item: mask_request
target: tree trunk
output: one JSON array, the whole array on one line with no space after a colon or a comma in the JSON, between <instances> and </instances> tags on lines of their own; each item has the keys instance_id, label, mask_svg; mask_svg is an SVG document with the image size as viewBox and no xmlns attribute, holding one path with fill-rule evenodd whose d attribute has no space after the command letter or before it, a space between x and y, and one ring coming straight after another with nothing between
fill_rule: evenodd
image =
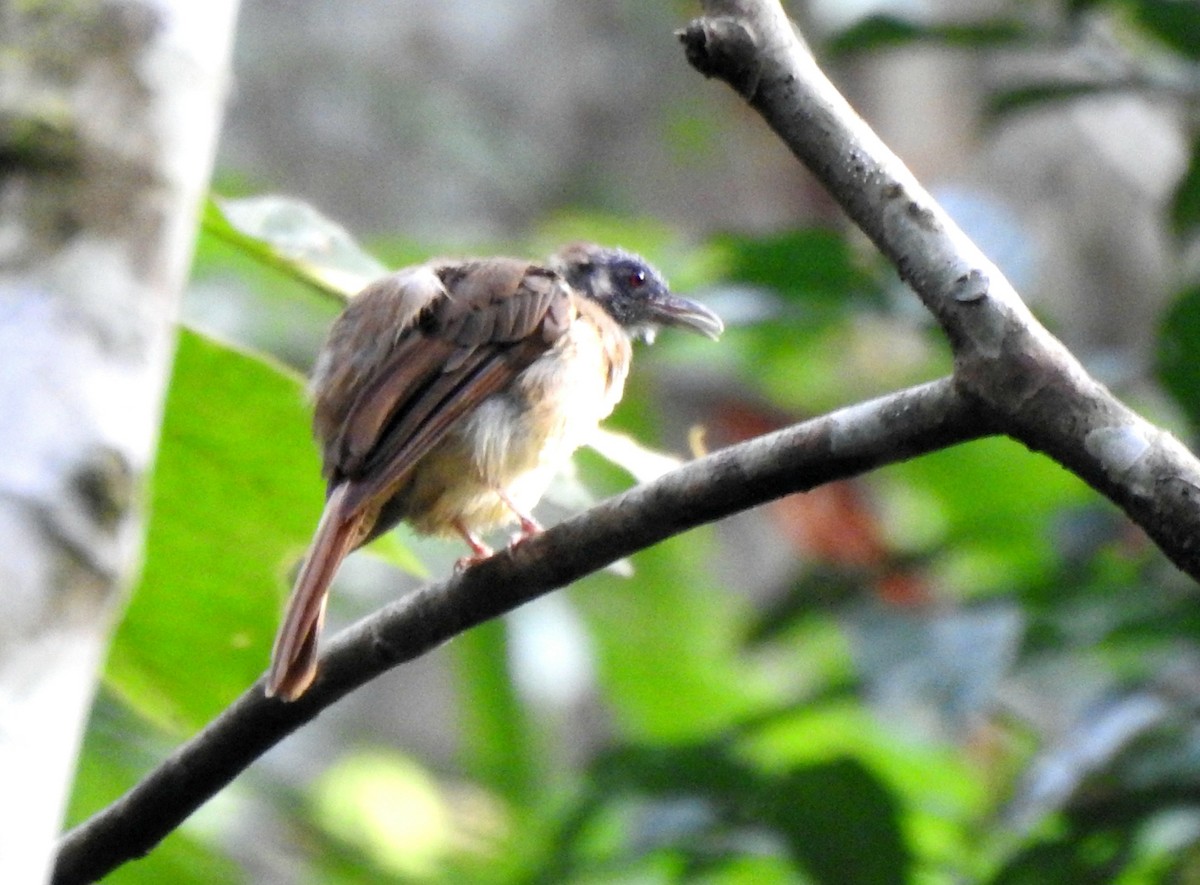
<instances>
[{"instance_id":1,"label":"tree trunk","mask_svg":"<svg viewBox=\"0 0 1200 885\"><path fill-rule=\"evenodd\" d=\"M0 1L0 334L0 584L0 882L38 882L47 878L79 742L112 623L123 594L136 573L143 533L144 483L152 463L174 336L174 324L219 126L236 0L117 0L34 4Z\"/></svg>"}]
</instances>

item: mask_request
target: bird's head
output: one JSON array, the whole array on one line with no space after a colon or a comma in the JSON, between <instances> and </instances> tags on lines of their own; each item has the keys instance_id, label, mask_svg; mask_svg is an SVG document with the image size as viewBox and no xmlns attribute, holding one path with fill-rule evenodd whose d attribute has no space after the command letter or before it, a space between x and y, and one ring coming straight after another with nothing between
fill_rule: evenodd
<instances>
[{"instance_id":1,"label":"bird's head","mask_svg":"<svg viewBox=\"0 0 1200 885\"><path fill-rule=\"evenodd\" d=\"M597 302L633 337L652 342L658 329L669 326L688 329L717 340L724 328L721 318L701 304L671 294L663 277L641 257L623 250L586 243L576 243L562 249L551 258L550 267L559 274L576 290Z\"/></svg>"}]
</instances>

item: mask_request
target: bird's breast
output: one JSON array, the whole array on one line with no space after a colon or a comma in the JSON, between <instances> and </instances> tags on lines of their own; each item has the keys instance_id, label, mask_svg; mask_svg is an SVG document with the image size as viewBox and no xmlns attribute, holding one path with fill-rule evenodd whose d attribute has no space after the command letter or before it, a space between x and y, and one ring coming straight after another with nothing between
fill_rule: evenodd
<instances>
[{"instance_id":1,"label":"bird's breast","mask_svg":"<svg viewBox=\"0 0 1200 885\"><path fill-rule=\"evenodd\" d=\"M599 423L610 414L622 395L628 360L614 360L593 324L577 320L555 346L520 373L506 390L488 399L464 424L463 431L481 474L491 483L507 487L523 473L548 471L546 484L579 446L587 442Z\"/></svg>"},{"instance_id":2,"label":"bird's breast","mask_svg":"<svg viewBox=\"0 0 1200 885\"><path fill-rule=\"evenodd\" d=\"M621 397L629 363L629 341L619 332L607 335L591 321L576 319L555 345L516 376L505 389L484 401L425 458L414 472L409 495L408 517L418 531L440 533L449 532L456 521L478 531L510 520L512 514L495 493L500 489L522 510L529 513L579 445L586 443L601 421L609 415Z\"/></svg>"}]
</instances>

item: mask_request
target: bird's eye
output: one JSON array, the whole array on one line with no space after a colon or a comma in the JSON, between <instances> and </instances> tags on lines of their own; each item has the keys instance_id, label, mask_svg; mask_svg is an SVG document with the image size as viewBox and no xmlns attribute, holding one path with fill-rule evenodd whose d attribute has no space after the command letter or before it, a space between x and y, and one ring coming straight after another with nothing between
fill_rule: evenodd
<instances>
[{"instance_id":1,"label":"bird's eye","mask_svg":"<svg viewBox=\"0 0 1200 885\"><path fill-rule=\"evenodd\" d=\"M635 290L640 288L646 283L646 274L644 270L639 269L631 271L627 279L627 283L630 288Z\"/></svg>"}]
</instances>

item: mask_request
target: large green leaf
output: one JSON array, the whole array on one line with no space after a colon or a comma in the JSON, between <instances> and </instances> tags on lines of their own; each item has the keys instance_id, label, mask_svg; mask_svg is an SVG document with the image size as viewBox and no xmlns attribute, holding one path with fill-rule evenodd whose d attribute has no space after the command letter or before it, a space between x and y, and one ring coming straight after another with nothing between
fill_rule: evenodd
<instances>
[{"instance_id":1,"label":"large green leaf","mask_svg":"<svg viewBox=\"0 0 1200 885\"><path fill-rule=\"evenodd\" d=\"M218 712L260 675L266 664L288 572L301 555L322 507L324 490L298 378L261 360L185 330L181 335L165 412L160 451L154 476L144 572L113 643L106 678L137 710L158 722L194 729Z\"/></svg>"},{"instance_id":2,"label":"large green leaf","mask_svg":"<svg viewBox=\"0 0 1200 885\"><path fill-rule=\"evenodd\" d=\"M783 834L790 851L818 881L832 885L905 883L910 880L911 855L901 832L899 803L885 785L857 760L844 758L825 763L795 768L768 782L760 803L766 812L764 816Z\"/></svg>"}]
</instances>

